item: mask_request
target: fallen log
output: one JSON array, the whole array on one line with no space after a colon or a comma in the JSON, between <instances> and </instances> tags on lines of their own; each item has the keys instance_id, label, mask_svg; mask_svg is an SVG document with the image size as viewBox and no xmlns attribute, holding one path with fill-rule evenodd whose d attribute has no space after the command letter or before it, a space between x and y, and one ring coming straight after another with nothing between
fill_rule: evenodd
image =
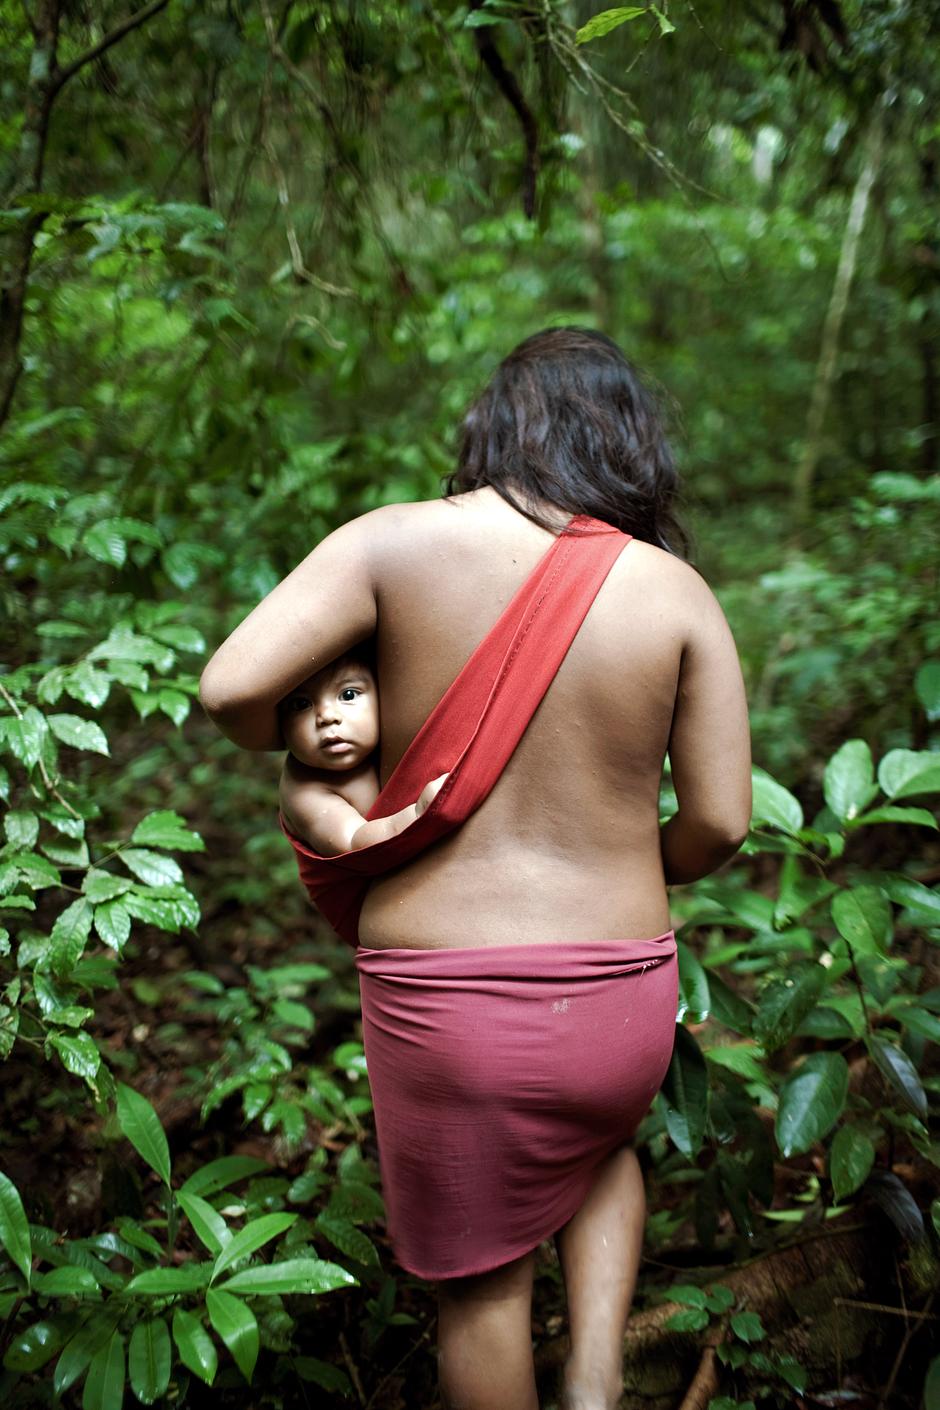
<instances>
[{"instance_id":1,"label":"fallen log","mask_svg":"<svg viewBox=\"0 0 940 1410\"><path fill-rule=\"evenodd\" d=\"M846 1371L864 1355L866 1367L895 1358L909 1320L914 1330L927 1324L906 1308L922 1294L922 1287L906 1286L898 1294L902 1307L886 1303L885 1289L898 1287L897 1241L892 1227L875 1206L864 1200L854 1211L740 1263L677 1268L675 1281L704 1287L720 1284L735 1293L734 1311L758 1312L768 1336L758 1344L767 1355L793 1358L807 1369L810 1385L837 1385ZM722 1369L716 1350L722 1339L731 1339L727 1314L713 1315L710 1326L694 1332L676 1331L665 1325L674 1314L687 1309L677 1302L662 1302L633 1312L624 1339L624 1393L620 1410L703 1410L712 1396L720 1393ZM536 1371L543 1402L550 1406L557 1397L559 1374L569 1350L568 1337L562 1334L536 1347Z\"/></svg>"}]
</instances>

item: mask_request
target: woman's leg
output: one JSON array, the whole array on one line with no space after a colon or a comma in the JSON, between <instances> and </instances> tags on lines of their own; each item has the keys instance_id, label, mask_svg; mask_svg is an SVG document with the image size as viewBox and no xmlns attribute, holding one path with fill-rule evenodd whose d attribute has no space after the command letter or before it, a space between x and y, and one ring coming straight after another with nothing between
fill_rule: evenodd
<instances>
[{"instance_id":1,"label":"woman's leg","mask_svg":"<svg viewBox=\"0 0 940 1410\"><path fill-rule=\"evenodd\" d=\"M496 1269L469 1277L444 1280L438 1283L438 1359L440 1387L445 1410L538 1410L532 1348L531 1309L535 1251Z\"/></svg>"},{"instance_id":2,"label":"woman's leg","mask_svg":"<svg viewBox=\"0 0 940 1410\"><path fill-rule=\"evenodd\" d=\"M567 1294L571 1349L563 1371L562 1410L616 1410L622 1391L623 1337L637 1279L646 1217L645 1190L637 1156L631 1145L615 1150L598 1168L596 1180L581 1208L555 1236Z\"/></svg>"}]
</instances>

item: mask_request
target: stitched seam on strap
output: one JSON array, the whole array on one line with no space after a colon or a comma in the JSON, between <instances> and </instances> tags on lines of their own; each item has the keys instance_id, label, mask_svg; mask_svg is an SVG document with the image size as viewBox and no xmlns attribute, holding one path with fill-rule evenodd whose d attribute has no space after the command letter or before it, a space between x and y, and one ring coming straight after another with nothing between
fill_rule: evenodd
<instances>
[{"instance_id":1,"label":"stitched seam on strap","mask_svg":"<svg viewBox=\"0 0 940 1410\"><path fill-rule=\"evenodd\" d=\"M491 692L489 704L502 685L503 681L522 645L557 576L572 551L572 543L570 539L559 555L548 581L533 606L527 619L518 634L511 651L505 660Z\"/></svg>"},{"instance_id":2,"label":"stitched seam on strap","mask_svg":"<svg viewBox=\"0 0 940 1410\"><path fill-rule=\"evenodd\" d=\"M479 727L492 705L517 654L556 578L573 548L573 540L569 539L562 547L548 579L530 610L527 618L517 632L517 636L509 653L505 659L484 706L483 715L468 744L449 772L448 777L433 802L443 801L456 785L464 755L478 732Z\"/></svg>"}]
</instances>

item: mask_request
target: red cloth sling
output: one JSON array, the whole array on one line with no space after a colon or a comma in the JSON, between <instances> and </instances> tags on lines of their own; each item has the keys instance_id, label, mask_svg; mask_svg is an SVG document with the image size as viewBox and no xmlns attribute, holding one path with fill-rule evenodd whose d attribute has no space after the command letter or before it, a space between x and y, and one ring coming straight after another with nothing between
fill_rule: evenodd
<instances>
[{"instance_id":1,"label":"red cloth sling","mask_svg":"<svg viewBox=\"0 0 940 1410\"><path fill-rule=\"evenodd\" d=\"M313 902L337 933L354 948L358 943L358 919L371 879L406 863L459 826L481 805L499 778L556 673L608 573L631 536L590 516L576 516L568 526L578 532L560 534L519 589L420 728L367 814L367 820L387 816L414 802L428 781L446 772L450 775L425 813L398 835L364 848L328 857L320 856L290 831L280 810L278 823L295 850L301 878Z\"/></svg>"}]
</instances>

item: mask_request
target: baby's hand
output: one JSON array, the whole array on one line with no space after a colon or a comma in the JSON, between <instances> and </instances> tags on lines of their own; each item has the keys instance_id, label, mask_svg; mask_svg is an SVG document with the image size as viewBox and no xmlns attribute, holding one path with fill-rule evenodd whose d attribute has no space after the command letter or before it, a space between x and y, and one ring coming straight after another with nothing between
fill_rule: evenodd
<instances>
[{"instance_id":1,"label":"baby's hand","mask_svg":"<svg viewBox=\"0 0 940 1410\"><path fill-rule=\"evenodd\" d=\"M415 817L419 817L426 811L449 775L445 773L428 783L422 791L415 805Z\"/></svg>"}]
</instances>

